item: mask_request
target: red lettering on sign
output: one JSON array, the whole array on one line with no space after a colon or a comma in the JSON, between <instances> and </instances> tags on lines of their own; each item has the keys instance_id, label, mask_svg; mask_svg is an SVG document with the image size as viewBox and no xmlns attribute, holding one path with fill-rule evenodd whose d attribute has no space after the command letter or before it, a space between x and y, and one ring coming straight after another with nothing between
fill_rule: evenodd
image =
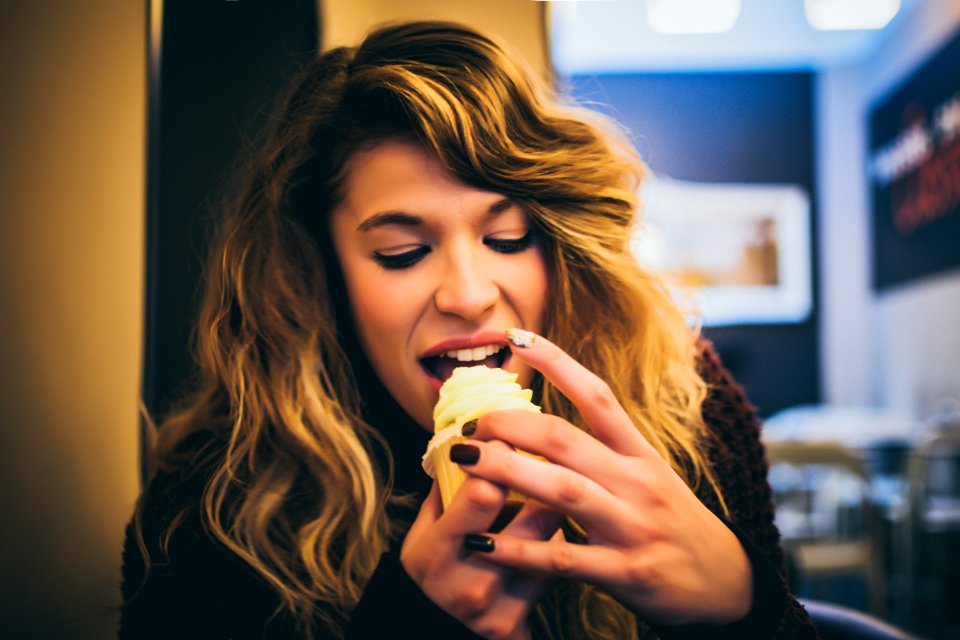
<instances>
[{"instance_id":1,"label":"red lettering on sign","mask_svg":"<svg viewBox=\"0 0 960 640\"><path fill-rule=\"evenodd\" d=\"M949 215L960 215L960 139L955 138L950 144L938 147L928 159L914 171L891 184L891 198L893 221L898 232L904 236L912 235L918 228Z\"/></svg>"}]
</instances>

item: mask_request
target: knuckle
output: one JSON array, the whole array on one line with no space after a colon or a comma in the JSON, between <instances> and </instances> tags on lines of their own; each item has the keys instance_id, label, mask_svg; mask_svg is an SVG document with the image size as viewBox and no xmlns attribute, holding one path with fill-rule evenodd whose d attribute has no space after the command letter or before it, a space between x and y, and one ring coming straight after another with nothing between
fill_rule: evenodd
<instances>
[{"instance_id":1,"label":"knuckle","mask_svg":"<svg viewBox=\"0 0 960 640\"><path fill-rule=\"evenodd\" d=\"M649 466L627 459L620 468L624 480L621 486L622 489L642 498L650 504L655 503L664 498L656 479Z\"/></svg>"},{"instance_id":2,"label":"knuckle","mask_svg":"<svg viewBox=\"0 0 960 640\"><path fill-rule=\"evenodd\" d=\"M509 433L509 416L500 411L495 411L480 417L479 422L488 437L496 438L503 433Z\"/></svg>"},{"instance_id":3,"label":"knuckle","mask_svg":"<svg viewBox=\"0 0 960 640\"><path fill-rule=\"evenodd\" d=\"M558 490L558 499L565 505L569 507L574 507L583 501L587 493L587 486L585 478L578 475L570 475L562 478L559 483Z\"/></svg>"},{"instance_id":4,"label":"knuckle","mask_svg":"<svg viewBox=\"0 0 960 640\"><path fill-rule=\"evenodd\" d=\"M518 627L518 623L511 620L504 619L500 620L493 620L484 625L481 635L491 640L504 640L512 636Z\"/></svg>"},{"instance_id":5,"label":"knuckle","mask_svg":"<svg viewBox=\"0 0 960 640\"><path fill-rule=\"evenodd\" d=\"M568 425L562 420L555 417L545 421L543 436L543 444L547 450L556 454L562 454L567 453L571 446L571 439Z\"/></svg>"},{"instance_id":6,"label":"knuckle","mask_svg":"<svg viewBox=\"0 0 960 640\"><path fill-rule=\"evenodd\" d=\"M498 509L503 501L503 491L487 481L476 481L464 483L461 490L471 508L477 511L490 511Z\"/></svg>"},{"instance_id":7,"label":"knuckle","mask_svg":"<svg viewBox=\"0 0 960 640\"><path fill-rule=\"evenodd\" d=\"M474 586L463 590L454 595L450 603L450 609L452 614L459 619L467 619L474 618L484 613L488 609L490 599L489 590L481 586Z\"/></svg>"},{"instance_id":8,"label":"knuckle","mask_svg":"<svg viewBox=\"0 0 960 640\"><path fill-rule=\"evenodd\" d=\"M572 573L576 567L576 560L573 548L568 545L556 545L552 552L550 560L552 569L559 575Z\"/></svg>"},{"instance_id":9,"label":"knuckle","mask_svg":"<svg viewBox=\"0 0 960 640\"><path fill-rule=\"evenodd\" d=\"M592 404L599 409L604 410L612 410L620 407L619 402L609 385L598 377L589 391L589 397Z\"/></svg>"},{"instance_id":10,"label":"knuckle","mask_svg":"<svg viewBox=\"0 0 960 640\"><path fill-rule=\"evenodd\" d=\"M657 580L657 573L654 565L650 560L644 557L637 557L631 559L624 563L625 578L628 584L645 585L655 584Z\"/></svg>"}]
</instances>

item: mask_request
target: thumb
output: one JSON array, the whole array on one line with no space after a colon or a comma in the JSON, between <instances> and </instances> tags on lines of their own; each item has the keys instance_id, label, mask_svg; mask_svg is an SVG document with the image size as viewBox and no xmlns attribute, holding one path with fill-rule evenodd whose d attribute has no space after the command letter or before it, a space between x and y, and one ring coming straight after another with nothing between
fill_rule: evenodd
<instances>
[{"instance_id":1,"label":"thumb","mask_svg":"<svg viewBox=\"0 0 960 640\"><path fill-rule=\"evenodd\" d=\"M406 537L407 540L416 539L421 536L423 532L437 521L443 512L442 501L440 496L438 483L434 481L428 494L422 503L417 516L412 525Z\"/></svg>"}]
</instances>

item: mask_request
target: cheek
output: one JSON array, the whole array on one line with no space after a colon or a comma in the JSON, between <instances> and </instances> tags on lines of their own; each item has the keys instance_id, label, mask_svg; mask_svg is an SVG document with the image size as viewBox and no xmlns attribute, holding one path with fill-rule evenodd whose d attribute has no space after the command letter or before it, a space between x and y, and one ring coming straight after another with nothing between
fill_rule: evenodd
<instances>
[{"instance_id":1,"label":"cheek","mask_svg":"<svg viewBox=\"0 0 960 640\"><path fill-rule=\"evenodd\" d=\"M547 309L549 294L549 276L545 260L537 251L524 271L523 277L516 279L519 284L517 294L522 305L523 312L527 317L523 319L530 325L530 329L538 332L543 329L544 319Z\"/></svg>"},{"instance_id":2,"label":"cheek","mask_svg":"<svg viewBox=\"0 0 960 640\"><path fill-rule=\"evenodd\" d=\"M356 327L358 332L368 344L392 332L402 315L397 307L396 287L384 282L369 270L360 269L347 276L347 285Z\"/></svg>"}]
</instances>

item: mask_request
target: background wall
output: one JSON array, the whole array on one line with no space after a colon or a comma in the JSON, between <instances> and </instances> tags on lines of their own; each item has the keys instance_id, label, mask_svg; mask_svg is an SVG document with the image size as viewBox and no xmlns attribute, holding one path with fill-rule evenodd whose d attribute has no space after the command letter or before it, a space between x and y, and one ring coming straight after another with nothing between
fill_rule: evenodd
<instances>
[{"instance_id":1,"label":"background wall","mask_svg":"<svg viewBox=\"0 0 960 640\"><path fill-rule=\"evenodd\" d=\"M680 180L726 183L781 183L799 185L813 198L816 192L813 145L814 119L813 75L807 72L785 73L659 73L583 76L571 78L571 93L579 100L597 105L628 128L641 155L654 172ZM801 323L706 327L703 334L713 341L725 363L764 417L786 407L820 401L819 378L817 296L814 292L814 312ZM812 201L811 234L816 227L817 211Z\"/></svg>"},{"instance_id":2,"label":"background wall","mask_svg":"<svg viewBox=\"0 0 960 640\"><path fill-rule=\"evenodd\" d=\"M434 19L459 21L494 34L506 41L520 54L535 71L546 77L549 66L542 19L545 3L526 0L405 0L401 3L394 0L348 0L326 1L318 0L321 8L322 34L321 38L324 48L356 44L371 27L387 21Z\"/></svg>"},{"instance_id":3,"label":"background wall","mask_svg":"<svg viewBox=\"0 0 960 640\"><path fill-rule=\"evenodd\" d=\"M0 3L0 131L0 425L0 635L9 638L114 638L114 618L109 608L117 604L121 538L137 493L137 403L140 375L143 240L145 3L120 0L80 3L40 0Z\"/></svg>"},{"instance_id":4,"label":"background wall","mask_svg":"<svg viewBox=\"0 0 960 640\"><path fill-rule=\"evenodd\" d=\"M930 0L917 4L885 39L876 56L864 63L826 70L818 77L818 174L821 182L820 199L823 272L832 274L823 281L822 316L823 391L826 402L838 405L872 404L926 420L960 398L960 378L955 374L960 357L960 333L956 329L956 320L960 315L960 273L950 272L921 280L878 294L871 290L870 257L870 199L865 175L868 119L871 106L885 98L960 28L960 3L955 0Z\"/></svg>"}]
</instances>

